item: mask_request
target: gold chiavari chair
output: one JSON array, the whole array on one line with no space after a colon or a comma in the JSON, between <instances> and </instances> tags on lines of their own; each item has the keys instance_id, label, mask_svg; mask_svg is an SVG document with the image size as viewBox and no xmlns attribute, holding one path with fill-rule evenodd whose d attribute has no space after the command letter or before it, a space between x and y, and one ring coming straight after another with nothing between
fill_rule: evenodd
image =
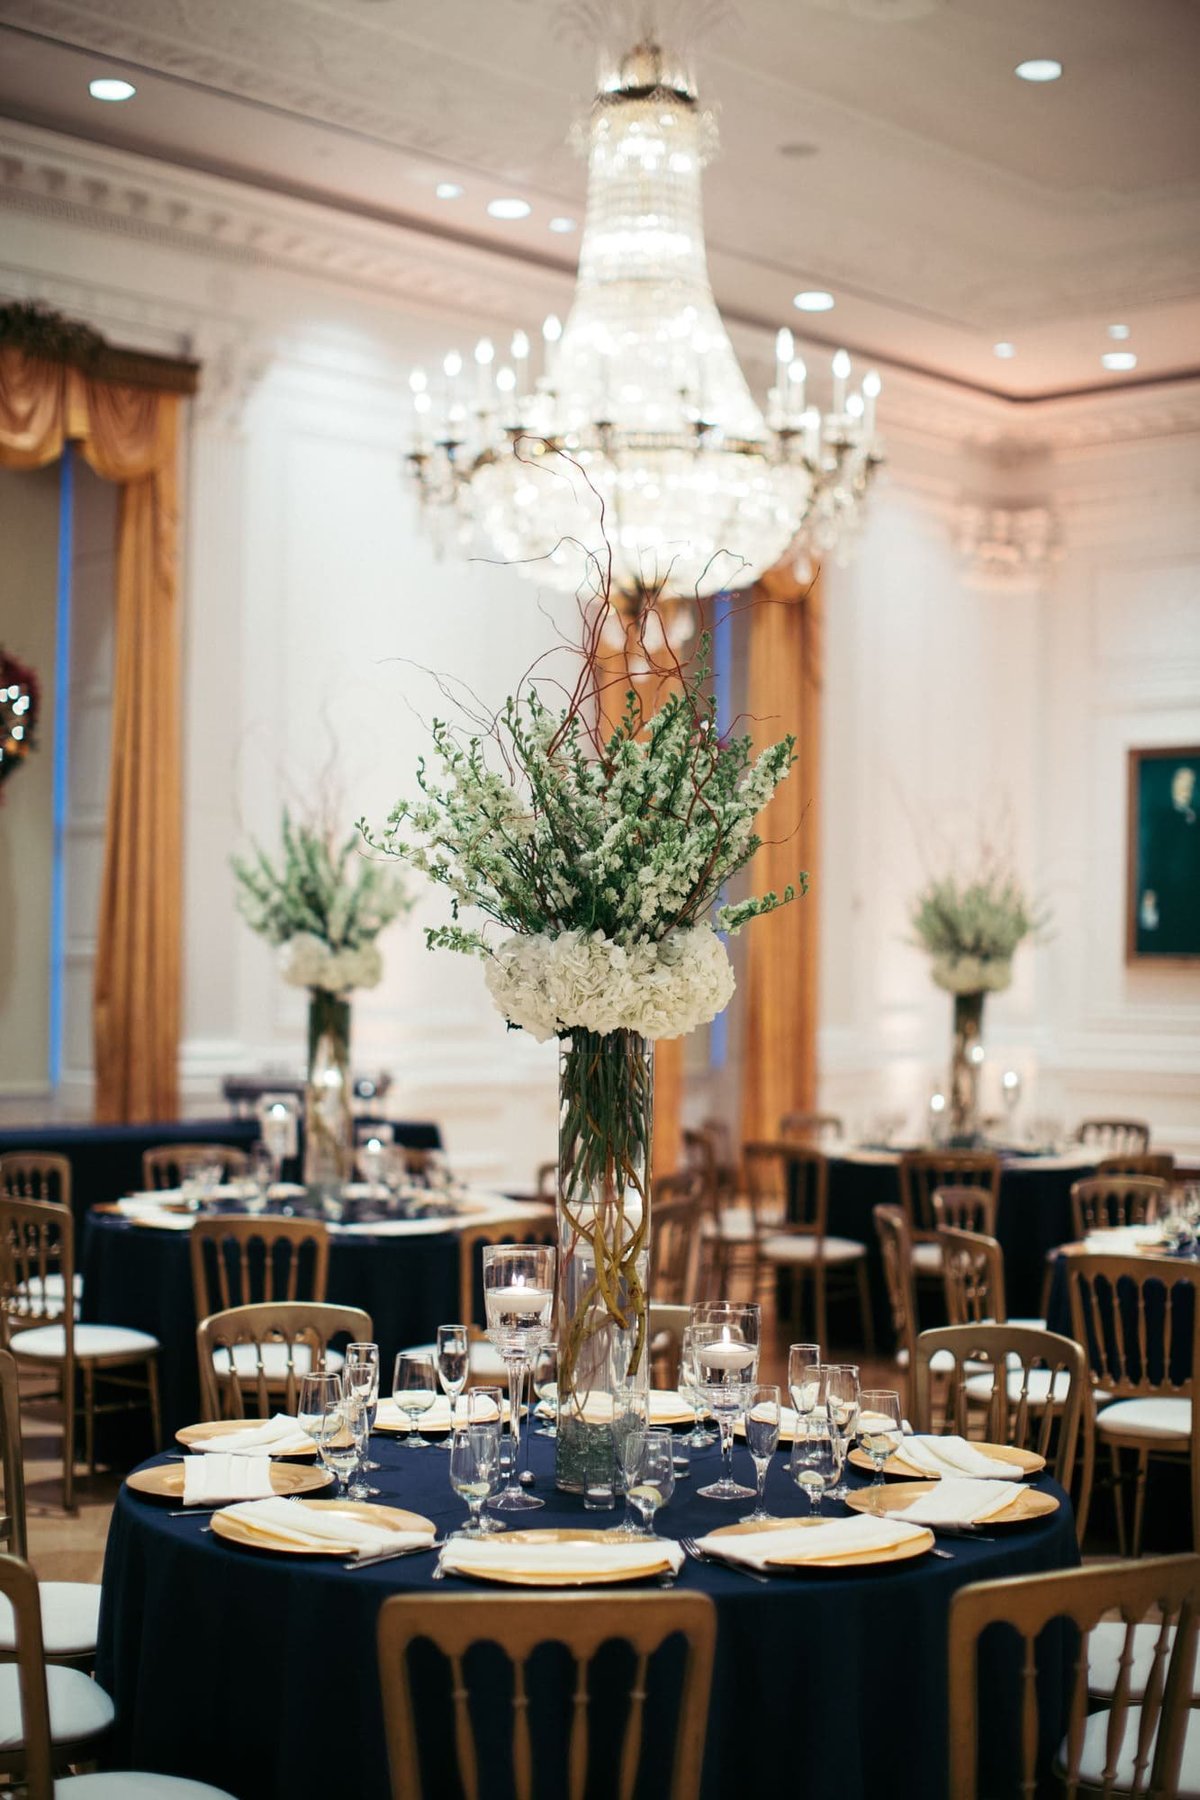
<instances>
[{"instance_id":1,"label":"gold chiavari chair","mask_svg":"<svg viewBox=\"0 0 1200 1800\"><path fill-rule=\"evenodd\" d=\"M786 1113L780 1121L780 1138L787 1141L820 1145L826 1139L841 1139L844 1134L844 1123L841 1115L830 1112L798 1112Z\"/></svg>"},{"instance_id":2,"label":"gold chiavari chair","mask_svg":"<svg viewBox=\"0 0 1200 1800\"><path fill-rule=\"evenodd\" d=\"M1161 1179L1118 1174L1083 1179L1072 1184L1070 1193L1074 1238L1079 1242L1097 1230L1144 1224L1156 1218L1168 1192L1167 1183Z\"/></svg>"},{"instance_id":3,"label":"gold chiavari chair","mask_svg":"<svg viewBox=\"0 0 1200 1800\"><path fill-rule=\"evenodd\" d=\"M941 1255L933 1197L935 1191L969 1186L981 1188L990 1198L990 1214L980 1218L988 1227L988 1235L994 1235L1001 1169L998 1156L990 1152L934 1149L902 1153L899 1164L900 1195L912 1235L914 1272L917 1282L941 1282Z\"/></svg>"},{"instance_id":4,"label":"gold chiavari chair","mask_svg":"<svg viewBox=\"0 0 1200 1800\"><path fill-rule=\"evenodd\" d=\"M1150 1456L1186 1459L1189 1465L1193 1542L1200 1540L1200 1457L1197 1452L1200 1385L1193 1377L1200 1358L1200 1268L1164 1259L1075 1252L1065 1256L1073 1337L1087 1350L1095 1410L1094 1427L1086 1433L1084 1487L1080 1505L1080 1538L1087 1522L1096 1441L1107 1443L1111 1457L1119 1550L1125 1555L1121 1452L1134 1452L1137 1466L1132 1554L1140 1553Z\"/></svg>"},{"instance_id":5,"label":"gold chiavari chair","mask_svg":"<svg viewBox=\"0 0 1200 1800\"><path fill-rule=\"evenodd\" d=\"M247 1154L237 1147L214 1143L179 1143L146 1148L142 1156L143 1186L148 1191L178 1188L186 1167L197 1164L220 1165L224 1182L246 1175L250 1163Z\"/></svg>"},{"instance_id":6,"label":"gold chiavari chair","mask_svg":"<svg viewBox=\"0 0 1200 1800\"><path fill-rule=\"evenodd\" d=\"M658 1178L654 1181L648 1293L652 1301L682 1305L692 1293L692 1262L700 1211L699 1183L697 1177L683 1173Z\"/></svg>"},{"instance_id":7,"label":"gold chiavari chair","mask_svg":"<svg viewBox=\"0 0 1200 1800\"><path fill-rule=\"evenodd\" d=\"M722 1157L728 1155L727 1132L712 1123L697 1129L684 1129L682 1139L685 1171L698 1177L700 1198L699 1253L696 1288L697 1298L717 1298L729 1295L736 1277L753 1272L754 1223L750 1210L740 1203L738 1174Z\"/></svg>"},{"instance_id":8,"label":"gold chiavari chair","mask_svg":"<svg viewBox=\"0 0 1200 1800\"><path fill-rule=\"evenodd\" d=\"M420 1728L410 1681L409 1654L414 1643L430 1642L448 1665L454 1729L444 1743L452 1751L457 1777L452 1786L469 1800L480 1800L480 1760L491 1766L506 1748L490 1738L480 1743L471 1705L472 1648L480 1643L497 1644L513 1665L513 1720L508 1787L517 1800L531 1800L535 1790L529 1699L531 1660L542 1645L563 1646L577 1669L560 1768L537 1770L538 1790L570 1800L584 1800L592 1760L607 1750L615 1778L605 1789L633 1800L646 1737L669 1745L671 1773L663 1800L698 1800L715 1642L715 1608L708 1596L688 1593L624 1593L619 1596L570 1594L507 1596L500 1607L491 1596L447 1595L431 1606L424 1597L400 1595L385 1601L379 1612L377 1641L393 1800L423 1800L451 1791L447 1782L432 1787L423 1777ZM621 1711L606 1706L592 1729L588 1672L598 1651L615 1640L630 1647L628 1705ZM673 1718L645 1710L650 1661L674 1636L683 1639L684 1662L678 1711Z\"/></svg>"},{"instance_id":9,"label":"gold chiavari chair","mask_svg":"<svg viewBox=\"0 0 1200 1800\"><path fill-rule=\"evenodd\" d=\"M1146 1153L1150 1146L1150 1126L1146 1121L1120 1118L1093 1118L1080 1121L1075 1138L1079 1143L1095 1151L1098 1156L1107 1156Z\"/></svg>"},{"instance_id":10,"label":"gold chiavari chair","mask_svg":"<svg viewBox=\"0 0 1200 1800\"><path fill-rule=\"evenodd\" d=\"M943 1255L943 1284L948 1324L953 1326L983 1323L1003 1323L1007 1321L1003 1253L995 1237L973 1231L943 1226L939 1232Z\"/></svg>"},{"instance_id":11,"label":"gold chiavari chair","mask_svg":"<svg viewBox=\"0 0 1200 1800\"><path fill-rule=\"evenodd\" d=\"M189 1249L196 1319L237 1306L263 1302L325 1301L327 1288L329 1256L329 1233L323 1221L282 1217L231 1215L197 1219L191 1231Z\"/></svg>"},{"instance_id":12,"label":"gold chiavari chair","mask_svg":"<svg viewBox=\"0 0 1200 1800\"><path fill-rule=\"evenodd\" d=\"M1104 1157L1097 1162L1095 1171L1096 1177L1117 1176L1143 1177L1160 1180L1169 1186L1175 1179L1175 1159L1173 1154L1161 1152L1146 1152L1121 1154Z\"/></svg>"},{"instance_id":13,"label":"gold chiavari chair","mask_svg":"<svg viewBox=\"0 0 1200 1800\"><path fill-rule=\"evenodd\" d=\"M1023 1800L1052 1791L1073 1800L1081 1794L1138 1795L1147 1800L1177 1800L1197 1793L1200 1730L1192 1730L1191 1696L1200 1602L1200 1558L1191 1555L1152 1560L1138 1565L1116 1563L969 1585L953 1595L949 1634L949 1800ZM1139 1696L1127 1675L1116 1683L1108 1709L1089 1713L1089 1639L1104 1614L1116 1611L1131 1660L1136 1629L1150 1617L1157 1633ZM1071 1660L1067 1730L1049 1771L1038 1768L1039 1732L1038 1639L1057 1621L1078 1633ZM985 1775L980 1769L980 1645L990 1626L1005 1625L1018 1636L1007 1663L1020 1687L1015 1693L989 1673L984 1694L1014 1726L1005 1736L1021 1771L1006 1789L992 1760Z\"/></svg>"},{"instance_id":14,"label":"gold chiavari chair","mask_svg":"<svg viewBox=\"0 0 1200 1800\"><path fill-rule=\"evenodd\" d=\"M307 1374L342 1366L342 1354L330 1347L338 1336L354 1342L370 1342L374 1336L371 1317L361 1309L325 1303L294 1302L249 1304L213 1314L198 1323L196 1335L203 1420L267 1418L277 1409L296 1413L301 1379ZM247 1413L247 1400L252 1400L255 1411Z\"/></svg>"},{"instance_id":15,"label":"gold chiavari chair","mask_svg":"<svg viewBox=\"0 0 1200 1800\"><path fill-rule=\"evenodd\" d=\"M901 1206L881 1204L873 1207L873 1219L879 1243L896 1345L896 1364L905 1390L910 1392L918 1331L915 1287L912 1265L912 1248L907 1219Z\"/></svg>"},{"instance_id":16,"label":"gold chiavari chair","mask_svg":"<svg viewBox=\"0 0 1200 1800\"><path fill-rule=\"evenodd\" d=\"M557 1202L558 1182L558 1164L556 1159L539 1165L536 1174L535 1187L536 1197L539 1202L553 1205Z\"/></svg>"},{"instance_id":17,"label":"gold chiavari chair","mask_svg":"<svg viewBox=\"0 0 1200 1800\"><path fill-rule=\"evenodd\" d=\"M949 1227L995 1238L998 1206L996 1193L992 1188L978 1185L948 1185L934 1189L930 1195L930 1205L936 1231L940 1234L942 1228Z\"/></svg>"},{"instance_id":18,"label":"gold chiavari chair","mask_svg":"<svg viewBox=\"0 0 1200 1800\"><path fill-rule=\"evenodd\" d=\"M41 1201L72 1208L72 1170L68 1157L50 1153L13 1152L0 1157L0 1193L7 1193L16 1198ZM44 1312L61 1311L63 1292L61 1275L51 1273L47 1278L48 1286L44 1295L39 1292L37 1298L46 1300ZM77 1270L73 1278L74 1312L78 1320L83 1285L81 1276Z\"/></svg>"},{"instance_id":19,"label":"gold chiavari chair","mask_svg":"<svg viewBox=\"0 0 1200 1800\"><path fill-rule=\"evenodd\" d=\"M748 1143L743 1150L745 1178L755 1224L755 1284L751 1294L756 1297L759 1271L787 1271L798 1289L801 1303L806 1282L812 1285L816 1341L827 1346L827 1300L830 1283L854 1284L860 1310L864 1346L873 1354L874 1336L867 1271L867 1248L861 1242L827 1234L828 1160L822 1151L798 1143Z\"/></svg>"},{"instance_id":20,"label":"gold chiavari chair","mask_svg":"<svg viewBox=\"0 0 1200 1800\"><path fill-rule=\"evenodd\" d=\"M651 1300L648 1310L648 1328L651 1364L651 1385L656 1388L676 1389L681 1357L683 1334L690 1321L691 1309L689 1304L665 1304Z\"/></svg>"},{"instance_id":21,"label":"gold chiavari chair","mask_svg":"<svg viewBox=\"0 0 1200 1800\"><path fill-rule=\"evenodd\" d=\"M64 1307L60 1296L74 1291L74 1228L71 1210L58 1204L16 1199L0 1193L0 1311L5 1345L22 1365L43 1375L54 1373L63 1403L63 1497L65 1510L74 1510L76 1372L82 1379L86 1461L90 1475L95 1471L95 1421L97 1414L136 1407L148 1408L156 1450L162 1441L157 1369L158 1341L149 1334L124 1327L75 1323L74 1307ZM96 1401L97 1376L109 1386L138 1396L118 1403ZM140 1368L144 1371L140 1378L129 1372Z\"/></svg>"},{"instance_id":22,"label":"gold chiavari chair","mask_svg":"<svg viewBox=\"0 0 1200 1800\"><path fill-rule=\"evenodd\" d=\"M925 1331L917 1339L914 1373L913 1423L919 1432L969 1434L970 1421L986 1408L981 1431L985 1441L1031 1450L1045 1457L1052 1476L1069 1491L1073 1480L1081 1428L1087 1441L1086 1408L1090 1396L1086 1353L1078 1343L1057 1333L1014 1324L974 1323ZM934 1394L934 1375L946 1378L946 1399L939 1403ZM1079 1542L1086 1519L1086 1507L1080 1502ZM1089 1480L1086 1455L1084 1481Z\"/></svg>"}]
</instances>

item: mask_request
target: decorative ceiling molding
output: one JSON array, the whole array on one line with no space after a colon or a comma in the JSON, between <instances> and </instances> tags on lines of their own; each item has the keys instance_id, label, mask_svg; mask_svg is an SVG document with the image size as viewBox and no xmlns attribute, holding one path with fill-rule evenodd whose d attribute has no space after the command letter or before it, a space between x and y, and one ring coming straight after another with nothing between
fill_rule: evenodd
<instances>
[{"instance_id":1,"label":"decorative ceiling molding","mask_svg":"<svg viewBox=\"0 0 1200 1800\"><path fill-rule=\"evenodd\" d=\"M569 298L571 280L541 266L404 226L371 221L327 207L9 121L0 121L0 208L241 267L281 270L438 319L460 332L472 317L519 323ZM1200 432L1200 379L1040 401L1011 401L941 378L883 364L885 390L879 413L885 439L935 448L965 445L1008 467L1036 454ZM113 329L119 324L127 342L185 352L200 321L229 327L229 310L212 297L177 303L154 284L154 271L131 266L125 301L100 315L87 305L88 285L9 266L3 285L12 295L40 299ZM760 345L735 323L730 333L751 374Z\"/></svg>"}]
</instances>

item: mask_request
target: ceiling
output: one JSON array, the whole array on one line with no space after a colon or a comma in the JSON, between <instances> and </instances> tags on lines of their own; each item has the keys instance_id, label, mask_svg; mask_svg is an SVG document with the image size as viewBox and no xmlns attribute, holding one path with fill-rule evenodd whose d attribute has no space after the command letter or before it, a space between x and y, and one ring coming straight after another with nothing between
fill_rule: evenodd
<instances>
[{"instance_id":1,"label":"ceiling","mask_svg":"<svg viewBox=\"0 0 1200 1800\"><path fill-rule=\"evenodd\" d=\"M722 153L706 174L705 203L713 286L728 316L769 329L787 321L806 337L1019 399L1145 383L1200 372L1200 11L1191 0L741 0L663 0L657 11L705 22L692 47L703 98L717 107ZM579 237L550 232L551 217L583 217L584 169L565 143L570 122L588 102L601 35L618 48L647 9L633 0L167 0L0 0L0 114L492 248L503 256L571 267ZM1132 374L1106 374L1100 363L1112 323L1127 324L1138 365ZM123 106L92 101L86 83L96 74L126 74L139 91ZM1051 55L1065 65L1061 81L1037 86L1014 78L1016 62ZM510 224L489 219L484 204L499 194L528 199L532 216ZM836 310L804 319L790 305L796 290L830 289ZM463 185L462 198L439 201L433 189L446 180ZM997 340L1017 347L1010 361L992 354Z\"/></svg>"}]
</instances>

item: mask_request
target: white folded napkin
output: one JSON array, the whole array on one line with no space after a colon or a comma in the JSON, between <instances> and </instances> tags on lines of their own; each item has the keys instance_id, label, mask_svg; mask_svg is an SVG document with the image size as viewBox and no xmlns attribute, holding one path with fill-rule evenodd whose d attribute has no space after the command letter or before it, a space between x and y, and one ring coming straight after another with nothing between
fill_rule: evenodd
<instances>
[{"instance_id":1,"label":"white folded napkin","mask_svg":"<svg viewBox=\"0 0 1200 1800\"><path fill-rule=\"evenodd\" d=\"M139 1213L132 1218L132 1225L162 1230L188 1232L192 1230L197 1215L192 1214L158 1210Z\"/></svg>"},{"instance_id":2,"label":"white folded napkin","mask_svg":"<svg viewBox=\"0 0 1200 1800\"><path fill-rule=\"evenodd\" d=\"M668 1566L675 1572L682 1566L684 1554L678 1542L663 1538L630 1540L613 1533L611 1542L587 1540L537 1544L455 1538L448 1541L441 1555L442 1566L447 1573L471 1574L524 1572L534 1567L539 1574L569 1577L585 1574L595 1576L615 1575L645 1567L650 1552L657 1566Z\"/></svg>"},{"instance_id":3,"label":"white folded napkin","mask_svg":"<svg viewBox=\"0 0 1200 1800\"><path fill-rule=\"evenodd\" d=\"M1163 1231L1161 1224L1146 1224L1100 1229L1084 1238L1084 1249L1096 1253L1120 1255L1132 1253L1143 1247L1160 1245L1163 1241Z\"/></svg>"},{"instance_id":4,"label":"white folded napkin","mask_svg":"<svg viewBox=\"0 0 1200 1800\"><path fill-rule=\"evenodd\" d=\"M209 1454L244 1455L261 1451L277 1455L297 1454L312 1449L313 1439L301 1427L297 1419L286 1414L277 1414L265 1423L248 1425L245 1430L230 1432L193 1444L193 1450Z\"/></svg>"},{"instance_id":5,"label":"white folded napkin","mask_svg":"<svg viewBox=\"0 0 1200 1800\"><path fill-rule=\"evenodd\" d=\"M906 1543L921 1535L920 1529L895 1517L883 1518L868 1513L845 1518L832 1519L811 1527L798 1525L761 1532L707 1537L698 1541L701 1551L719 1558L757 1568L780 1562L817 1562L870 1550L880 1552Z\"/></svg>"},{"instance_id":6,"label":"white folded napkin","mask_svg":"<svg viewBox=\"0 0 1200 1800\"><path fill-rule=\"evenodd\" d=\"M457 1229L458 1223L456 1219L444 1216L435 1218L389 1219L333 1225L330 1229L340 1234L368 1237L399 1238L452 1233Z\"/></svg>"},{"instance_id":7,"label":"white folded napkin","mask_svg":"<svg viewBox=\"0 0 1200 1800\"><path fill-rule=\"evenodd\" d=\"M289 1544L299 1548L326 1548L330 1551L361 1556L428 1543L434 1535L432 1528L423 1532L398 1531L370 1525L350 1513L331 1508L309 1508L280 1497L231 1506L225 1509L224 1516L235 1519L252 1531L262 1533L264 1541Z\"/></svg>"},{"instance_id":8,"label":"white folded napkin","mask_svg":"<svg viewBox=\"0 0 1200 1800\"><path fill-rule=\"evenodd\" d=\"M184 1505L213 1504L227 1501L254 1500L273 1495L269 1457L265 1453L245 1455L213 1454L186 1458L183 1463L184 1486L183 1497Z\"/></svg>"},{"instance_id":9,"label":"white folded napkin","mask_svg":"<svg viewBox=\"0 0 1200 1800\"><path fill-rule=\"evenodd\" d=\"M987 1520L1011 1505L1015 1497L1010 1481L955 1477L945 1477L911 1504L891 1516L916 1524L969 1525Z\"/></svg>"},{"instance_id":10,"label":"white folded napkin","mask_svg":"<svg viewBox=\"0 0 1200 1800\"><path fill-rule=\"evenodd\" d=\"M118 1199L116 1205L118 1212L124 1216L135 1217L148 1213L156 1213L162 1210L168 1203L180 1201L182 1192L178 1189L163 1189L165 1190L138 1192Z\"/></svg>"},{"instance_id":11,"label":"white folded napkin","mask_svg":"<svg viewBox=\"0 0 1200 1800\"><path fill-rule=\"evenodd\" d=\"M894 1460L924 1477L958 1476L1013 1482L1023 1479L1023 1470L1018 1466L984 1454L962 1437L954 1435L936 1436L914 1434L905 1437L900 1447L894 1453Z\"/></svg>"}]
</instances>

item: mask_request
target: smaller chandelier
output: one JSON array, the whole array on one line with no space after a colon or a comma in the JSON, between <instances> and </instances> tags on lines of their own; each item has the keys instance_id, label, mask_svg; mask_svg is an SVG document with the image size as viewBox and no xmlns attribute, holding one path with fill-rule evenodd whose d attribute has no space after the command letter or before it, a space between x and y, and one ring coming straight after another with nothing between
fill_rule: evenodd
<instances>
[{"instance_id":1,"label":"smaller chandelier","mask_svg":"<svg viewBox=\"0 0 1200 1800\"><path fill-rule=\"evenodd\" d=\"M587 593L609 584L599 556L611 557L611 590L637 606L643 597L696 598L749 585L790 550L844 550L881 454L874 425L880 378L871 371L852 392L850 356L840 349L832 359L828 410L810 403L807 371L786 328L776 336L774 382L763 411L751 395L711 292L701 216L701 171L715 144L715 128L688 77L651 42L630 51L597 95L587 124L588 198L574 301L566 321L546 318L537 348L526 331L515 332L504 360L489 337L479 341L471 361L452 350L437 373L411 372L415 430L409 459L422 501L432 514L456 520L467 538L479 532L496 554L557 589Z\"/></svg>"}]
</instances>

